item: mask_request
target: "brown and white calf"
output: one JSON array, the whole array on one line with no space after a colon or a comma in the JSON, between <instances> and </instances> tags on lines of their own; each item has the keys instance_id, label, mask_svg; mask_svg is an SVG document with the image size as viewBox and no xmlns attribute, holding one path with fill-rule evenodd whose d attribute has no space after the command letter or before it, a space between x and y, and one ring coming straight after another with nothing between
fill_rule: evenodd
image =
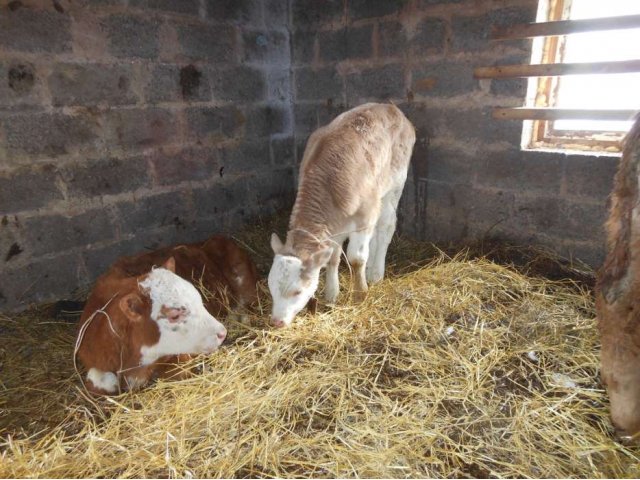
<instances>
[{"instance_id":1,"label":"brown and white calf","mask_svg":"<svg viewBox=\"0 0 640 480\"><path fill-rule=\"evenodd\" d=\"M246 253L230 240L217 235L206 242L167 248L133 257L124 257L115 262L109 270L98 279L89 297L80 320L76 345L77 355L87 372L85 383L87 389L95 393L112 394L124 390L139 388L155 378L176 375L175 363L189 359L190 355L211 353L217 349L225 339L227 329L214 317L226 312L225 304L228 297L235 298L237 304L249 307L257 298L255 266ZM191 280L196 279L209 293L205 302Z\"/></svg>"},{"instance_id":2,"label":"brown and white calf","mask_svg":"<svg viewBox=\"0 0 640 480\"><path fill-rule=\"evenodd\" d=\"M354 291L359 299L363 299L368 287L367 282L374 283L382 279L384 274L386 252L396 227L396 210L406 179L415 138L415 128L395 105L368 103L341 114L330 123L314 132L308 140L301 165L297 197L291 214L286 242L282 243L276 234L272 234L271 245L275 255L268 279L273 302L272 324L279 327L289 325L295 316L307 303L317 289L320 271L326 264L325 300L335 303L339 290L338 270L344 241L348 239L347 258L354 272L355 286Z\"/></svg>"},{"instance_id":3,"label":"brown and white calf","mask_svg":"<svg viewBox=\"0 0 640 480\"><path fill-rule=\"evenodd\" d=\"M610 400L612 422L622 435L632 435L640 432L640 196L639 192L640 172L640 116L626 138L622 159L615 177L614 187L611 198L611 211L606 225L608 254L603 266L598 273L596 305L601 341L601 377L607 388Z\"/></svg>"}]
</instances>

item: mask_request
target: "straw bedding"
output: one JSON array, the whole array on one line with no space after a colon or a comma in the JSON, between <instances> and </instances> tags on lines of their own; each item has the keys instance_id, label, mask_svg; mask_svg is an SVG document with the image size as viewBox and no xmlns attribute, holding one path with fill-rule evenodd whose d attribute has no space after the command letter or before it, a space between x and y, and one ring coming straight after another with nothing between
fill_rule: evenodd
<instances>
[{"instance_id":1,"label":"straw bedding","mask_svg":"<svg viewBox=\"0 0 640 480\"><path fill-rule=\"evenodd\" d=\"M253 318L251 324L229 323L230 338L218 353L192 362L198 373L187 380L160 382L148 390L92 401L83 395L71 365L74 324L49 320L41 309L12 318L0 317L0 362L3 390L0 394L0 476L8 477L602 477L639 476L639 450L614 442L610 430L606 397L598 380L598 345L591 292L573 281L551 281L463 253L451 259L431 246L396 240L389 255L391 276L372 288L365 303L354 305L344 293L340 305L297 318L292 328L276 330L267 327L268 297L265 291L264 315ZM266 228L243 236L264 270L269 261ZM341 286L348 285L349 272L344 270Z\"/></svg>"}]
</instances>

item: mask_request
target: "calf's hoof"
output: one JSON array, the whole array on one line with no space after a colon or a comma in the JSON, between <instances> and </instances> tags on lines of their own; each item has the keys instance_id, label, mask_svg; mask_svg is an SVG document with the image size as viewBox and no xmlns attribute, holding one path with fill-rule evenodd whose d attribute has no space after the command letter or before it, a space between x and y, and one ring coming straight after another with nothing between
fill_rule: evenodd
<instances>
[{"instance_id":1,"label":"calf's hoof","mask_svg":"<svg viewBox=\"0 0 640 480\"><path fill-rule=\"evenodd\" d=\"M355 291L353 294L353 296L354 302L359 303L363 303L367 296L367 292L365 291Z\"/></svg>"},{"instance_id":2,"label":"calf's hoof","mask_svg":"<svg viewBox=\"0 0 640 480\"><path fill-rule=\"evenodd\" d=\"M366 278L369 285L377 283L381 281L384 277L384 269L381 270L377 268L373 267L369 268L367 268L366 273Z\"/></svg>"}]
</instances>

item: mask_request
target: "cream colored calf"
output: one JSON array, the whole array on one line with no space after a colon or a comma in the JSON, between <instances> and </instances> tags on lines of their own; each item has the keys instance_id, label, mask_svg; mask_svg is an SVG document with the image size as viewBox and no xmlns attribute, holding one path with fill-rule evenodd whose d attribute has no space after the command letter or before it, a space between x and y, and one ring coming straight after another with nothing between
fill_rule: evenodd
<instances>
[{"instance_id":1,"label":"cream colored calf","mask_svg":"<svg viewBox=\"0 0 640 480\"><path fill-rule=\"evenodd\" d=\"M325 299L331 303L336 301L339 290L338 270L344 241L348 238L347 258L354 272L356 294L359 299L364 298L368 289L367 282L374 283L382 280L384 273L386 252L396 227L396 209L404 187L415 138L415 128L395 105L368 103L341 114L328 125L317 130L309 138L300 169L298 193L290 219L286 242L282 243L275 233L271 237L271 245L275 255L269 278L269 287L273 300L272 323L279 327L289 325L315 292L318 285L320 269L326 266Z\"/></svg>"}]
</instances>

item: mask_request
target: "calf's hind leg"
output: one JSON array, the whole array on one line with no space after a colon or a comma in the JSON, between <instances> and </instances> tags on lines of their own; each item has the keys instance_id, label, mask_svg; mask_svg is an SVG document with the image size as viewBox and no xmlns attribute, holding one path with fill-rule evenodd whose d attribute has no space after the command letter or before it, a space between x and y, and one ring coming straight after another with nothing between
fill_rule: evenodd
<instances>
[{"instance_id":1,"label":"calf's hind leg","mask_svg":"<svg viewBox=\"0 0 640 480\"><path fill-rule=\"evenodd\" d=\"M371 240L370 257L366 269L366 278L369 283L376 283L383 279L385 268L385 262L387 250L396 228L397 216L397 208L402 192L402 188L388 192L383 198L380 216L378 220Z\"/></svg>"}]
</instances>

